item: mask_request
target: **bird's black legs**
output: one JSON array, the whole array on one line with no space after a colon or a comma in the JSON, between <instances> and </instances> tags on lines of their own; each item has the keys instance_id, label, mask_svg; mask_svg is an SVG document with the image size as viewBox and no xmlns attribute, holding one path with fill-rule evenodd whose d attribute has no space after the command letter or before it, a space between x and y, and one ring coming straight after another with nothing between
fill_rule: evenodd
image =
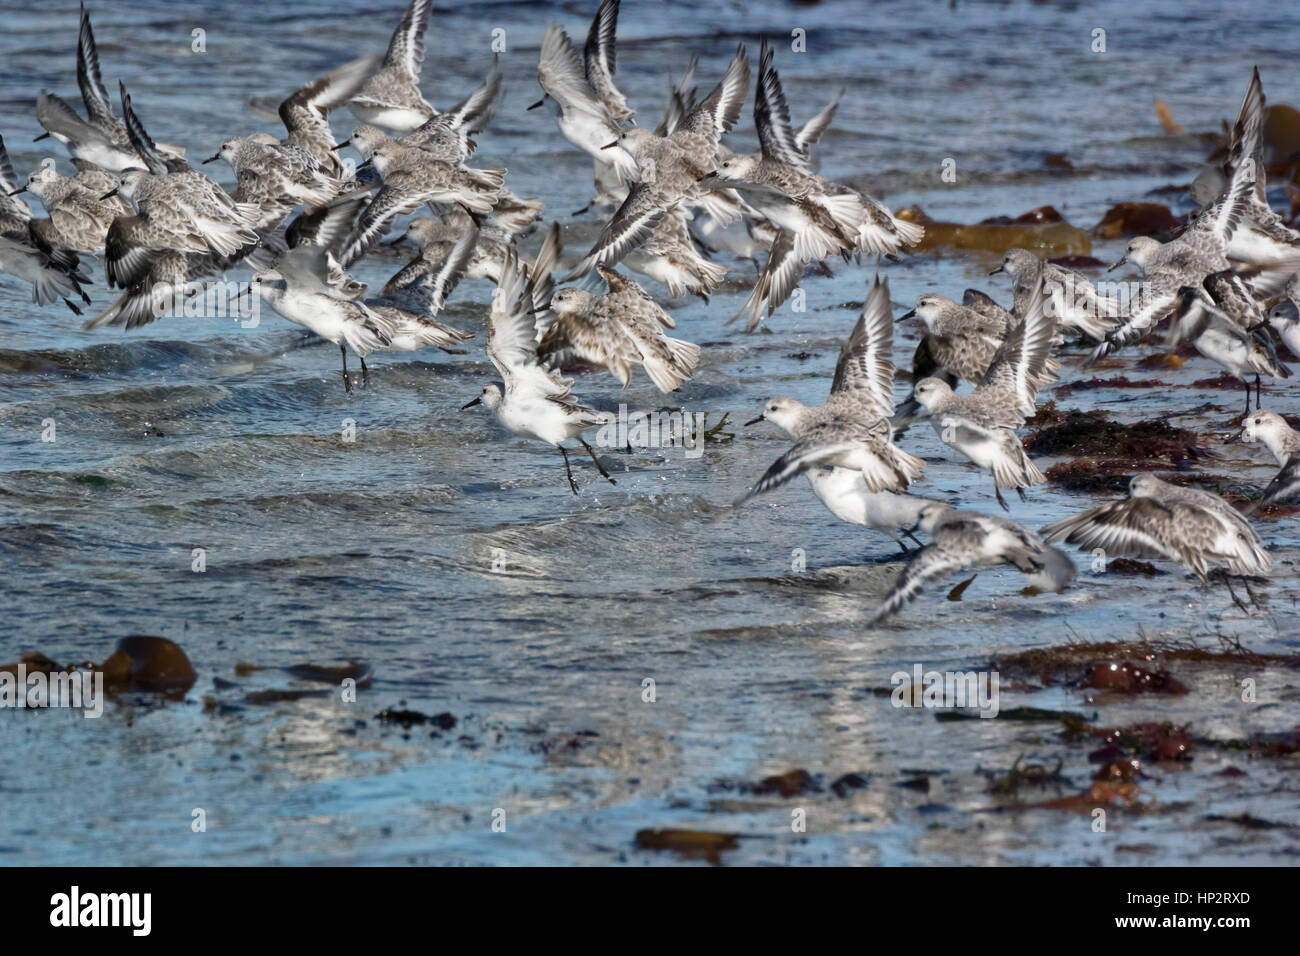
<instances>
[{"instance_id":1,"label":"bird's black legs","mask_svg":"<svg viewBox=\"0 0 1300 956\"><path fill-rule=\"evenodd\" d=\"M350 393L352 389L351 383L348 374L346 364L346 344L340 343L342 359L342 374L346 392Z\"/></svg>"},{"instance_id":2,"label":"bird's black legs","mask_svg":"<svg viewBox=\"0 0 1300 956\"><path fill-rule=\"evenodd\" d=\"M1003 497L1000 490L997 485L995 479L995 495L997 501L1004 511L1010 511L1009 507Z\"/></svg>"},{"instance_id":3,"label":"bird's black legs","mask_svg":"<svg viewBox=\"0 0 1300 956\"><path fill-rule=\"evenodd\" d=\"M1243 420L1249 415L1251 402L1251 387L1248 379L1245 380L1246 392L1246 400L1245 409L1243 415Z\"/></svg>"},{"instance_id":4,"label":"bird's black legs","mask_svg":"<svg viewBox=\"0 0 1300 956\"><path fill-rule=\"evenodd\" d=\"M363 386L368 387L369 383L368 370L363 356L360 357L360 362L363 375L362 378Z\"/></svg>"},{"instance_id":5,"label":"bird's black legs","mask_svg":"<svg viewBox=\"0 0 1300 956\"><path fill-rule=\"evenodd\" d=\"M616 484L615 480L611 477L601 464L590 445L580 436L578 436L580 443L587 452L596 466L601 476L605 478L612 484Z\"/></svg>"},{"instance_id":6,"label":"bird's black legs","mask_svg":"<svg viewBox=\"0 0 1300 956\"><path fill-rule=\"evenodd\" d=\"M561 445L557 446L562 454L566 468L566 475L570 486L575 496L580 492L572 473L566 449Z\"/></svg>"},{"instance_id":7,"label":"bird's black legs","mask_svg":"<svg viewBox=\"0 0 1300 956\"><path fill-rule=\"evenodd\" d=\"M923 546L921 541L917 538L913 532L913 529L903 529L903 534L917 545L919 547Z\"/></svg>"},{"instance_id":8,"label":"bird's black legs","mask_svg":"<svg viewBox=\"0 0 1300 956\"><path fill-rule=\"evenodd\" d=\"M1262 396L1262 385L1259 373L1257 373L1255 377L1256 393L1256 402L1255 407L1257 411L1261 408Z\"/></svg>"}]
</instances>

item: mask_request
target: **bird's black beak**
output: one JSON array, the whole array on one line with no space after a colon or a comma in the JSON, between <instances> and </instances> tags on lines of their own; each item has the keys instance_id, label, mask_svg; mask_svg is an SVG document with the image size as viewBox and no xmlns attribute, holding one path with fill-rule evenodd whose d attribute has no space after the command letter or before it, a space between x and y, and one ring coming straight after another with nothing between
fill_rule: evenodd
<instances>
[{"instance_id":1,"label":"bird's black beak","mask_svg":"<svg viewBox=\"0 0 1300 956\"><path fill-rule=\"evenodd\" d=\"M364 169L372 166L372 159L367 159L359 165L357 167L358 170Z\"/></svg>"},{"instance_id":2,"label":"bird's black beak","mask_svg":"<svg viewBox=\"0 0 1300 956\"><path fill-rule=\"evenodd\" d=\"M1118 268L1125 263L1127 257L1123 257L1114 263L1106 269L1107 274L1108 273Z\"/></svg>"},{"instance_id":3,"label":"bird's black beak","mask_svg":"<svg viewBox=\"0 0 1300 956\"><path fill-rule=\"evenodd\" d=\"M331 147L332 150L335 151L339 150L349 145L351 141L349 139L341 142Z\"/></svg>"},{"instance_id":4,"label":"bird's black beak","mask_svg":"<svg viewBox=\"0 0 1300 956\"><path fill-rule=\"evenodd\" d=\"M23 186L7 194L11 196L15 196L19 194L27 191L27 187Z\"/></svg>"},{"instance_id":5,"label":"bird's black beak","mask_svg":"<svg viewBox=\"0 0 1300 956\"><path fill-rule=\"evenodd\" d=\"M989 272L989 276L999 275L1005 271L1003 265L1000 264L997 268L994 269Z\"/></svg>"},{"instance_id":6,"label":"bird's black beak","mask_svg":"<svg viewBox=\"0 0 1300 956\"><path fill-rule=\"evenodd\" d=\"M480 404L482 400L481 396L479 396L462 406L460 410L465 410L476 405Z\"/></svg>"},{"instance_id":7,"label":"bird's black beak","mask_svg":"<svg viewBox=\"0 0 1300 956\"><path fill-rule=\"evenodd\" d=\"M404 232L403 234L388 242L383 244L386 247L391 247L396 246L404 242L409 237L409 232Z\"/></svg>"},{"instance_id":8,"label":"bird's black beak","mask_svg":"<svg viewBox=\"0 0 1300 956\"><path fill-rule=\"evenodd\" d=\"M34 138L33 142L38 142L43 140L49 138L51 134L48 131Z\"/></svg>"},{"instance_id":9,"label":"bird's black beak","mask_svg":"<svg viewBox=\"0 0 1300 956\"><path fill-rule=\"evenodd\" d=\"M526 110L530 111L540 107L544 105L545 101L545 96L543 98L530 105Z\"/></svg>"},{"instance_id":10,"label":"bird's black beak","mask_svg":"<svg viewBox=\"0 0 1300 956\"><path fill-rule=\"evenodd\" d=\"M118 194L120 187L114 189L100 197L100 200L103 201L114 196Z\"/></svg>"},{"instance_id":11,"label":"bird's black beak","mask_svg":"<svg viewBox=\"0 0 1300 956\"><path fill-rule=\"evenodd\" d=\"M714 170L698 178L696 182L704 182L702 181L718 176L718 170Z\"/></svg>"},{"instance_id":12,"label":"bird's black beak","mask_svg":"<svg viewBox=\"0 0 1300 956\"><path fill-rule=\"evenodd\" d=\"M744 423L746 427L754 425L761 422L765 420L765 414L761 414L753 419Z\"/></svg>"},{"instance_id":13,"label":"bird's black beak","mask_svg":"<svg viewBox=\"0 0 1300 956\"><path fill-rule=\"evenodd\" d=\"M914 309L897 318L899 319L895 321L904 321L912 318L916 316L916 310Z\"/></svg>"},{"instance_id":14,"label":"bird's black beak","mask_svg":"<svg viewBox=\"0 0 1300 956\"><path fill-rule=\"evenodd\" d=\"M203 160L202 159L201 164L206 164L214 162L221 158L219 154L218 154Z\"/></svg>"},{"instance_id":15,"label":"bird's black beak","mask_svg":"<svg viewBox=\"0 0 1300 956\"><path fill-rule=\"evenodd\" d=\"M616 140L601 147L602 150L605 150L619 146L619 140Z\"/></svg>"}]
</instances>

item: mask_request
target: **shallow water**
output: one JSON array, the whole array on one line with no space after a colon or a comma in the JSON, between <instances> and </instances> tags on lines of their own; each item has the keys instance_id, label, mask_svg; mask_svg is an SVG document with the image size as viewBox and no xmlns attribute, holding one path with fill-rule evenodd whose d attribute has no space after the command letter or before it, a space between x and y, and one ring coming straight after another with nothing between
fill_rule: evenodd
<instances>
[{"instance_id":1,"label":"shallow water","mask_svg":"<svg viewBox=\"0 0 1300 956\"><path fill-rule=\"evenodd\" d=\"M6 590L0 664L36 648L59 661L104 660L118 638L136 632L171 637L190 655L200 679L181 703L126 697L95 721L63 712L0 713L6 759L0 782L0 863L677 863L679 856L636 849L637 830L670 827L744 834L725 863L1285 863L1295 859L1298 829L1248 829L1205 817L1241 815L1298 826L1295 765L1202 748L1192 762L1146 767L1143 810L1112 810L1107 833L1094 833L1088 812L1004 809L979 771L1064 759L1069 785L1028 796L1043 801L1088 788L1087 749L1058 740L1052 725L993 720L944 722L881 697L895 670L981 668L995 655L1070 641L1161 636L1217 647L1220 634L1259 652L1297 653L1295 518L1260 525L1277 563L1250 616L1172 567L1160 578L1093 575L1079 554L1080 583L1065 595L1024 597L1015 571L982 572L958 603L935 586L887 626L867 632L862 622L897 571L892 541L836 520L801 481L734 512L731 503L787 446L771 427L739 428L775 392L819 403L874 267L834 265L835 277L806 280L807 312L784 306L757 337L725 324L747 295L753 266L731 261L727 284L711 301L672 304L680 335L705 345L695 380L665 399L638 372L625 393L607 375L580 375L577 394L602 409L686 407L736 435L690 460L678 449L601 452L617 486L574 455L581 496L569 494L558 454L458 408L496 375L482 353L487 284L462 284L446 318L477 333L467 355L374 356L371 388L344 395L333 347L303 347L303 333L265 307L256 329L213 318L89 333L64 309L34 310L16 281L0 276L0 553ZM1296 29L1273 4L1246 5L1225 29L1220 3L774 4L644 4L628 0L621 18L617 80L647 126L656 122L670 81L698 54L702 89L719 77L736 43L806 29L808 53L777 45L777 64L797 123L848 86L836 123L817 150L823 173L866 187L896 208L917 203L936 219L970 222L1049 204L1086 229L1112 204L1193 179L1209 149L1203 134L1234 114L1255 63L1271 102L1300 103L1294 68ZM387 41L399 6L367 19L343 2L165 4L159 0L92 8L107 85L124 79L152 136L206 158L226 135L276 129L248 109ZM590 161L565 144L546 110L533 111L537 45L552 18L580 40L596 5L440 3L429 36L424 91L439 106L456 101L486 73L493 28L506 29L506 97L474 163L507 166L515 193L544 198L573 255L585 251L600 222L568 216L590 196ZM1097 725L1170 720L1222 741L1296 726L1298 672L1281 666L1239 673L1178 664L1188 697L1091 698L1085 690L1004 688L1000 704L1098 713ZM1131 352L1114 374L1166 378L1175 389L1083 391L1055 399L1060 407L1100 408L1121 422L1160 416L1207 434L1206 471L1262 487L1274 470L1262 449L1212 439L1239 408L1240 392L1191 386L1220 372L1199 358L1175 372L1136 370ZM0 131L21 174L45 157L30 101L41 86L75 100L76 5L64 2L8 17L0 43ZM957 298L970 285L1009 301L1009 284L986 276L992 260L940 251L884 266L899 314L927 289ZM267 666L350 661L370 663L375 677L353 705L332 696L252 705L245 690L310 686L273 670L237 677L236 662ZM919 492L993 510L987 479L957 461L923 424L904 443L928 462ZM868 785L847 795L749 796L733 786L802 767L829 781L856 771ZM1048 484L1011 508L1031 528L1095 503ZM399 728L374 719L386 707L456 715L455 729ZM377 289L406 253L367 258L354 272ZM1150 99L1163 98L1188 134L1162 135ZM1265 388L1269 406L1299 413L1294 386ZM901 324L896 358L906 368L917 339ZM754 135L748 107L731 143L750 150ZM1242 704L1236 680L1255 677L1259 702ZM1077 347L1063 354L1065 382L1079 376ZM1066 153L1073 173L1045 169L1048 153ZM1089 53L1093 28L1106 29L1107 53ZM1093 246L1098 259L1119 258L1119 241ZM896 786L931 770L930 791ZM191 53L191 30L206 30L207 53ZM193 548L206 549L206 572L190 571ZM794 808L806 810L807 832L790 832ZM191 832L193 809L206 810L207 832ZM344 110L333 121L341 140L354 124ZM97 272L94 308L112 301ZM958 181L939 178L951 156ZM50 417L58 440L39 440Z\"/></svg>"}]
</instances>

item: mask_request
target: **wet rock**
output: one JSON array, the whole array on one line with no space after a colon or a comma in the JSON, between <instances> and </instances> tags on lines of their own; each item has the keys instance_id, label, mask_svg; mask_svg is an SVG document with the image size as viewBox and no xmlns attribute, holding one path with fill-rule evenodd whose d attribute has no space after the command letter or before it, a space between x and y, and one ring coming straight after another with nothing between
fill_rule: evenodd
<instances>
[{"instance_id":1,"label":"wet rock","mask_svg":"<svg viewBox=\"0 0 1300 956\"><path fill-rule=\"evenodd\" d=\"M831 783L830 788L838 797L845 798L850 792L868 787L868 780L860 774L851 772L843 775Z\"/></svg>"},{"instance_id":2,"label":"wet rock","mask_svg":"<svg viewBox=\"0 0 1300 956\"><path fill-rule=\"evenodd\" d=\"M318 689L297 689L274 688L248 692L243 699L246 704L263 705L285 702L290 702L313 698L319 699L332 696L333 691Z\"/></svg>"},{"instance_id":3,"label":"wet rock","mask_svg":"<svg viewBox=\"0 0 1300 956\"><path fill-rule=\"evenodd\" d=\"M929 793L931 784L929 776L919 776L908 780L898 782L893 785L896 787L913 790L924 793Z\"/></svg>"},{"instance_id":4,"label":"wet rock","mask_svg":"<svg viewBox=\"0 0 1300 956\"><path fill-rule=\"evenodd\" d=\"M897 217L906 221L925 224L925 235L918 247L919 251L945 247L966 250L987 252L1001 255L1011 248L1025 248L1044 256L1056 256L1086 254L1091 252L1091 241L1085 231L1065 222L1036 222L969 225L931 220L919 207L915 206L898 211Z\"/></svg>"},{"instance_id":5,"label":"wet rock","mask_svg":"<svg viewBox=\"0 0 1300 956\"><path fill-rule=\"evenodd\" d=\"M1096 731L1096 735L1102 739L1108 748L1117 748L1119 752L1154 761L1173 761L1190 760L1195 741L1185 726L1177 726L1169 722L1142 722L1123 727L1119 727Z\"/></svg>"},{"instance_id":6,"label":"wet rock","mask_svg":"<svg viewBox=\"0 0 1300 956\"><path fill-rule=\"evenodd\" d=\"M1055 208L1050 206L1042 206L1014 218L1004 216L992 217L980 221L977 225L1029 225L1065 222L1063 218Z\"/></svg>"},{"instance_id":7,"label":"wet rock","mask_svg":"<svg viewBox=\"0 0 1300 956\"><path fill-rule=\"evenodd\" d=\"M1095 689L1132 694L1146 693L1187 694L1189 690L1167 671L1150 671L1131 662L1095 662L1089 668L1082 684Z\"/></svg>"},{"instance_id":8,"label":"wet rock","mask_svg":"<svg viewBox=\"0 0 1300 956\"><path fill-rule=\"evenodd\" d=\"M1049 169L1054 171L1069 172L1074 170L1073 164L1064 153L1049 153L1044 158L1044 166Z\"/></svg>"},{"instance_id":9,"label":"wet rock","mask_svg":"<svg viewBox=\"0 0 1300 956\"><path fill-rule=\"evenodd\" d=\"M1138 236L1152 236L1172 231L1181 224L1165 204L1129 201L1117 204L1109 209L1091 232L1093 236L1102 239L1128 238Z\"/></svg>"},{"instance_id":10,"label":"wet rock","mask_svg":"<svg viewBox=\"0 0 1300 956\"><path fill-rule=\"evenodd\" d=\"M1217 822L1226 822L1233 823L1248 829L1262 830L1283 829L1294 829L1296 825L1291 823L1271 821L1255 817L1248 813L1244 813L1236 816L1228 816L1213 814L1203 817L1204 821Z\"/></svg>"},{"instance_id":11,"label":"wet rock","mask_svg":"<svg viewBox=\"0 0 1300 956\"><path fill-rule=\"evenodd\" d=\"M1150 562L1121 557L1108 560L1106 564L1106 572L1115 574L1128 575L1157 576L1167 573L1158 569Z\"/></svg>"},{"instance_id":12,"label":"wet rock","mask_svg":"<svg viewBox=\"0 0 1300 956\"><path fill-rule=\"evenodd\" d=\"M132 635L120 640L115 651L102 665L105 687L117 691L143 691L157 693L170 697L182 697L196 681L196 673L188 658L178 645L168 639L154 636Z\"/></svg>"},{"instance_id":13,"label":"wet rock","mask_svg":"<svg viewBox=\"0 0 1300 956\"><path fill-rule=\"evenodd\" d=\"M796 769L783 774L770 776L752 784L741 785L742 790L757 795L778 795L785 798L811 793L820 793L822 789L819 778L803 769Z\"/></svg>"},{"instance_id":14,"label":"wet rock","mask_svg":"<svg viewBox=\"0 0 1300 956\"><path fill-rule=\"evenodd\" d=\"M346 664L337 666L306 663L288 666L284 669L292 676L300 679L340 685L344 679L354 680L359 688L369 686L374 671L370 665L356 661L350 661Z\"/></svg>"},{"instance_id":15,"label":"wet rock","mask_svg":"<svg viewBox=\"0 0 1300 956\"><path fill-rule=\"evenodd\" d=\"M429 721L429 716L417 711L406 709L393 709L389 708L376 714L375 718L384 723L394 723L406 728L417 725L422 725Z\"/></svg>"},{"instance_id":16,"label":"wet rock","mask_svg":"<svg viewBox=\"0 0 1300 956\"><path fill-rule=\"evenodd\" d=\"M642 829L635 834L635 844L640 849L656 851L671 851L689 860L701 859L715 865L719 864L721 853L738 847L738 834L678 829Z\"/></svg>"}]
</instances>

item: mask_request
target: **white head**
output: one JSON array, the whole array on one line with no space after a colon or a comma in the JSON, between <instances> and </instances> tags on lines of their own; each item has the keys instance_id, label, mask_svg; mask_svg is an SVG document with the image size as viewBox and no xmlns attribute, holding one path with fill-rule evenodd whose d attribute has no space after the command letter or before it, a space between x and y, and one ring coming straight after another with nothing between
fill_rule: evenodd
<instances>
[{"instance_id":1,"label":"white head","mask_svg":"<svg viewBox=\"0 0 1300 956\"><path fill-rule=\"evenodd\" d=\"M616 141L621 146L635 156L639 149L655 138L653 131L642 127L632 126L624 129L618 134Z\"/></svg>"},{"instance_id":2,"label":"white head","mask_svg":"<svg viewBox=\"0 0 1300 956\"><path fill-rule=\"evenodd\" d=\"M1294 301L1289 298L1284 298L1272 305L1267 317L1269 323L1279 329L1285 329L1300 324L1300 306Z\"/></svg>"},{"instance_id":3,"label":"white head","mask_svg":"<svg viewBox=\"0 0 1300 956\"><path fill-rule=\"evenodd\" d=\"M375 126L367 125L362 125L353 130L349 140L350 144L360 152L364 159L370 159L378 148L389 141L389 136Z\"/></svg>"},{"instance_id":4,"label":"white head","mask_svg":"<svg viewBox=\"0 0 1300 956\"><path fill-rule=\"evenodd\" d=\"M501 404L503 397L503 392L501 387L495 383L490 383L482 388L479 396L462 406L462 410L481 404L494 412Z\"/></svg>"},{"instance_id":5,"label":"white head","mask_svg":"<svg viewBox=\"0 0 1300 956\"><path fill-rule=\"evenodd\" d=\"M789 434L793 434L807 409L803 404L791 398L783 397L776 397L767 402L762 413L756 418L745 424L752 425L765 420L771 422Z\"/></svg>"},{"instance_id":6,"label":"white head","mask_svg":"<svg viewBox=\"0 0 1300 956\"><path fill-rule=\"evenodd\" d=\"M63 181L64 177L51 166L42 165L35 168L29 175L26 189L43 200L50 196Z\"/></svg>"},{"instance_id":7,"label":"white head","mask_svg":"<svg viewBox=\"0 0 1300 956\"><path fill-rule=\"evenodd\" d=\"M1019 248L1014 248L1007 251L1002 261L999 271L1004 272L1017 281L1027 280L1035 277L1041 266L1041 260L1033 253L1027 250Z\"/></svg>"},{"instance_id":8,"label":"white head","mask_svg":"<svg viewBox=\"0 0 1300 956\"><path fill-rule=\"evenodd\" d=\"M926 292L917 298L914 309L899 319L905 319L913 315L920 317L929 329L936 320L945 309L956 308L956 303L940 295Z\"/></svg>"},{"instance_id":9,"label":"white head","mask_svg":"<svg viewBox=\"0 0 1300 956\"><path fill-rule=\"evenodd\" d=\"M153 175L147 170L133 167L121 172L120 185L117 192L128 199L133 200L142 195L147 193L149 187L152 183Z\"/></svg>"},{"instance_id":10,"label":"white head","mask_svg":"<svg viewBox=\"0 0 1300 956\"><path fill-rule=\"evenodd\" d=\"M1245 442L1252 443L1257 441L1262 442L1271 450L1280 449L1283 445L1287 436L1292 433L1292 429L1281 415L1267 410L1258 410L1246 416L1240 438Z\"/></svg>"},{"instance_id":11,"label":"white head","mask_svg":"<svg viewBox=\"0 0 1300 956\"><path fill-rule=\"evenodd\" d=\"M589 309L595 297L591 292L575 287L570 287L557 291L551 300L550 307L557 315L582 312Z\"/></svg>"},{"instance_id":12,"label":"white head","mask_svg":"<svg viewBox=\"0 0 1300 956\"><path fill-rule=\"evenodd\" d=\"M1111 269L1126 262L1136 265L1145 270L1154 255L1160 249L1161 245L1158 241L1150 237L1136 237L1129 241L1124 255Z\"/></svg>"},{"instance_id":13,"label":"white head","mask_svg":"<svg viewBox=\"0 0 1300 956\"><path fill-rule=\"evenodd\" d=\"M955 510L951 505L940 501L928 501L918 510L916 526L928 534L932 534L940 521L951 512Z\"/></svg>"},{"instance_id":14,"label":"white head","mask_svg":"<svg viewBox=\"0 0 1300 956\"><path fill-rule=\"evenodd\" d=\"M1151 473L1138 473L1130 480L1129 493L1130 497L1153 497L1159 494L1165 483Z\"/></svg>"},{"instance_id":15,"label":"white head","mask_svg":"<svg viewBox=\"0 0 1300 956\"><path fill-rule=\"evenodd\" d=\"M747 179L751 177L760 160L759 155L747 155L737 154L726 159L717 167L716 174L719 178L729 180Z\"/></svg>"},{"instance_id":16,"label":"white head","mask_svg":"<svg viewBox=\"0 0 1300 956\"><path fill-rule=\"evenodd\" d=\"M936 410L953 395L952 388L942 379L927 377L918 382L914 388L914 398L932 414Z\"/></svg>"}]
</instances>

